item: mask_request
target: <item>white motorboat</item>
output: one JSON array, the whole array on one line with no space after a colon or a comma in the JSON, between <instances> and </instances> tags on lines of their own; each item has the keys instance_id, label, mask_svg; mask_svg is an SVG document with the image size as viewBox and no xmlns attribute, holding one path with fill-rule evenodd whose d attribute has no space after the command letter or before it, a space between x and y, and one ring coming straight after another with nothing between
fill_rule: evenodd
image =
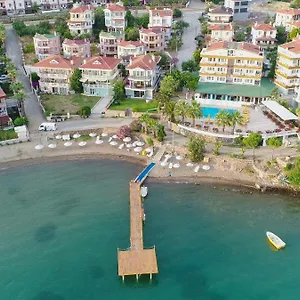
<instances>
[{"instance_id":1,"label":"white motorboat","mask_svg":"<svg viewBox=\"0 0 300 300\"><path fill-rule=\"evenodd\" d=\"M270 242L275 248L279 250L285 248L286 244L286 243L281 240L278 236L271 232L267 231L266 233L267 237Z\"/></svg>"},{"instance_id":2,"label":"white motorboat","mask_svg":"<svg viewBox=\"0 0 300 300\"><path fill-rule=\"evenodd\" d=\"M142 186L141 189L141 195L144 199L147 195L148 193L148 188L146 186Z\"/></svg>"}]
</instances>

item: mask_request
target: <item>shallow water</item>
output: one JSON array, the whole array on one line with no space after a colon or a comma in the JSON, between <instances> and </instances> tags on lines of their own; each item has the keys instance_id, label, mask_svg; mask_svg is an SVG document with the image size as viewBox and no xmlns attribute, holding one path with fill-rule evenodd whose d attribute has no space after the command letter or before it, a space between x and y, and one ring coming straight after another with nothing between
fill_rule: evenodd
<instances>
[{"instance_id":1,"label":"shallow water","mask_svg":"<svg viewBox=\"0 0 300 300\"><path fill-rule=\"evenodd\" d=\"M299 299L300 289L298 282L300 263L298 256L300 249L299 235L300 231L300 200L293 198L258 194L250 195L189 184L166 184L148 183L149 191L145 204L147 219L144 232L145 246L156 245L159 273L151 282L145 275L138 283L134 278L126 278L124 285L117 275L117 247L126 248L129 244L129 199L128 182L142 170L140 166L122 162L108 160L88 161L62 162L11 169L0 172L1 199L0 224L0 265L1 269L0 286L0 299L15 300L43 300L154 299L184 300L189 299L277 299ZM273 250L266 240L265 233L268 229L276 233L287 243L287 248L279 252Z\"/></svg>"}]
</instances>

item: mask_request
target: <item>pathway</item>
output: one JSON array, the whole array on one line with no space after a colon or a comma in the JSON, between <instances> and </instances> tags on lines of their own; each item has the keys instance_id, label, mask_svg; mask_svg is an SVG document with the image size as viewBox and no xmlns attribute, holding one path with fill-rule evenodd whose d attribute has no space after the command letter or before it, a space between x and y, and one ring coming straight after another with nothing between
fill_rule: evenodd
<instances>
[{"instance_id":1,"label":"pathway","mask_svg":"<svg viewBox=\"0 0 300 300\"><path fill-rule=\"evenodd\" d=\"M100 115L106 111L112 99L112 97L110 96L106 96L99 99L99 100L92 109L91 112L94 115Z\"/></svg>"}]
</instances>

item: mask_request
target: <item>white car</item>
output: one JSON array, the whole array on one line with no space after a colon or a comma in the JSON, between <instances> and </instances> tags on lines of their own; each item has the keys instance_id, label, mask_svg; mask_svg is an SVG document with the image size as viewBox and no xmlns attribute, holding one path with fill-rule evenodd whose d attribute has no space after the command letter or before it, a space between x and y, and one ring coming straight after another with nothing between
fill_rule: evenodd
<instances>
[{"instance_id":1,"label":"white car","mask_svg":"<svg viewBox=\"0 0 300 300\"><path fill-rule=\"evenodd\" d=\"M8 76L9 75L0 75L0 82L10 81L8 80L10 80Z\"/></svg>"}]
</instances>

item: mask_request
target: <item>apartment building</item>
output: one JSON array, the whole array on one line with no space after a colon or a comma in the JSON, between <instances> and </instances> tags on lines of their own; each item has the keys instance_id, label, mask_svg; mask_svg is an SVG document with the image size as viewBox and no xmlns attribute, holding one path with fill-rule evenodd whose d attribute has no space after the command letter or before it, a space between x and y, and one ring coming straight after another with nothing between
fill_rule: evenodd
<instances>
[{"instance_id":1,"label":"apartment building","mask_svg":"<svg viewBox=\"0 0 300 300\"><path fill-rule=\"evenodd\" d=\"M40 0L36 1L32 1L33 4L35 2L40 5L41 10L45 11L50 10L59 10L68 9L72 8L73 4L73 1L71 0Z\"/></svg>"},{"instance_id":2,"label":"apartment building","mask_svg":"<svg viewBox=\"0 0 300 300\"><path fill-rule=\"evenodd\" d=\"M42 60L47 57L60 54L61 48L60 39L59 35L53 34L39 34L37 32L33 38L36 57L40 60Z\"/></svg>"},{"instance_id":3,"label":"apartment building","mask_svg":"<svg viewBox=\"0 0 300 300\"><path fill-rule=\"evenodd\" d=\"M6 98L7 98L5 93L0 86L0 128L9 124L10 123L10 119L8 115L6 102Z\"/></svg>"},{"instance_id":4,"label":"apartment building","mask_svg":"<svg viewBox=\"0 0 300 300\"><path fill-rule=\"evenodd\" d=\"M282 9L277 11L276 14L275 19L274 26L283 26L287 28L288 30L289 26L286 26L290 23L292 23L295 21L299 21L300 19L300 9L296 9L291 8L287 9Z\"/></svg>"},{"instance_id":5,"label":"apartment building","mask_svg":"<svg viewBox=\"0 0 300 300\"><path fill-rule=\"evenodd\" d=\"M141 56L133 57L130 61L129 65L126 68L129 74L125 88L126 96L130 98L138 98L142 99L151 100L154 98L154 94L158 87L160 79L160 69L158 65L161 57L152 55L143 55Z\"/></svg>"},{"instance_id":6,"label":"apartment building","mask_svg":"<svg viewBox=\"0 0 300 300\"><path fill-rule=\"evenodd\" d=\"M275 47L276 45L276 39L277 31L276 27L273 26L268 24L259 24L255 23L252 27L251 29L252 41L253 44L258 46L262 48L269 47Z\"/></svg>"},{"instance_id":7,"label":"apartment building","mask_svg":"<svg viewBox=\"0 0 300 300\"><path fill-rule=\"evenodd\" d=\"M101 31L99 35L99 44L100 54L104 56L117 56L117 51L118 43L124 40L125 36L123 32L114 31L110 32L107 32Z\"/></svg>"},{"instance_id":8,"label":"apartment building","mask_svg":"<svg viewBox=\"0 0 300 300\"><path fill-rule=\"evenodd\" d=\"M300 37L291 42L284 44L278 46L278 50L277 63L275 73L275 78L274 82L282 93L286 95L295 93L295 89L299 86L300 80L299 82L300 70Z\"/></svg>"},{"instance_id":9,"label":"apartment building","mask_svg":"<svg viewBox=\"0 0 300 300\"><path fill-rule=\"evenodd\" d=\"M228 8L232 9L233 13L233 20L243 20L248 19L249 13L249 7L250 1L246 0L226 0L224 1L224 5L227 9Z\"/></svg>"},{"instance_id":10,"label":"apartment building","mask_svg":"<svg viewBox=\"0 0 300 300\"><path fill-rule=\"evenodd\" d=\"M118 59L110 57L106 57L96 56L98 57L93 57L88 60L84 60L83 63L79 68L82 72L82 78L81 80L83 84L84 94L90 96L111 96L113 91L113 82L119 78L119 73L118 66L122 59Z\"/></svg>"},{"instance_id":11,"label":"apartment building","mask_svg":"<svg viewBox=\"0 0 300 300\"><path fill-rule=\"evenodd\" d=\"M120 3L109 3L107 4L105 10L104 8L105 20L105 27L106 25L108 31L111 32L124 32L125 30L126 24L126 20L125 18L126 12L125 8L122 3L118 2Z\"/></svg>"},{"instance_id":12,"label":"apartment building","mask_svg":"<svg viewBox=\"0 0 300 300\"><path fill-rule=\"evenodd\" d=\"M126 60L133 56L134 57L146 54L146 49L144 44L140 41L123 41L119 43L118 42L117 52L118 58L122 58Z\"/></svg>"},{"instance_id":13,"label":"apartment building","mask_svg":"<svg viewBox=\"0 0 300 300\"><path fill-rule=\"evenodd\" d=\"M90 42L88 39L76 39L72 40L68 39L65 39L62 44L63 52L63 53L66 58L74 56L85 58L91 57Z\"/></svg>"},{"instance_id":14,"label":"apartment building","mask_svg":"<svg viewBox=\"0 0 300 300\"><path fill-rule=\"evenodd\" d=\"M0 14L2 15L6 14L6 8L5 3L6 5L6 0L0 0Z\"/></svg>"},{"instance_id":15,"label":"apartment building","mask_svg":"<svg viewBox=\"0 0 300 300\"><path fill-rule=\"evenodd\" d=\"M208 27L208 28L211 32L209 37L210 43L211 43L219 41L227 41L229 42L233 40L234 32L234 30L231 23L222 23L220 24L213 24Z\"/></svg>"},{"instance_id":16,"label":"apartment building","mask_svg":"<svg viewBox=\"0 0 300 300\"><path fill-rule=\"evenodd\" d=\"M231 23L233 19L233 10L230 8L222 6L219 6L215 8L209 10L208 15L209 19L208 22L213 24L217 23Z\"/></svg>"},{"instance_id":17,"label":"apartment building","mask_svg":"<svg viewBox=\"0 0 300 300\"><path fill-rule=\"evenodd\" d=\"M41 91L45 93L56 94L61 94L65 95L69 94L70 90L70 79L75 69L77 69L81 63L83 59L76 57L72 57L71 59L67 59L60 55L50 56L33 65L33 67L37 68L37 72L40 78L39 82Z\"/></svg>"},{"instance_id":18,"label":"apartment building","mask_svg":"<svg viewBox=\"0 0 300 300\"><path fill-rule=\"evenodd\" d=\"M68 26L72 35L91 34L92 32L92 28L95 21L94 12L94 7L90 5L86 5L74 4L73 8L70 11L70 19L68 22Z\"/></svg>"},{"instance_id":19,"label":"apartment building","mask_svg":"<svg viewBox=\"0 0 300 300\"><path fill-rule=\"evenodd\" d=\"M298 28L296 29L300 28L300 20L296 21L289 22L287 23L285 29L286 27L286 31L289 32L293 30L294 28Z\"/></svg>"},{"instance_id":20,"label":"apartment building","mask_svg":"<svg viewBox=\"0 0 300 300\"><path fill-rule=\"evenodd\" d=\"M151 29L160 29L164 32L165 38L166 42L167 41L171 38L171 34L173 17L173 12L170 8L166 8L162 10L157 9L149 10L149 21L148 28Z\"/></svg>"},{"instance_id":21,"label":"apartment building","mask_svg":"<svg viewBox=\"0 0 300 300\"><path fill-rule=\"evenodd\" d=\"M31 11L31 1L21 0L5 0L5 4L2 5L5 7L7 15L16 15L25 14L27 10L28 11Z\"/></svg>"},{"instance_id":22,"label":"apartment building","mask_svg":"<svg viewBox=\"0 0 300 300\"><path fill-rule=\"evenodd\" d=\"M140 36L140 40L145 46L145 48L147 53L163 51L164 50L166 46L165 39L165 35L162 29L161 28L149 29L141 28L139 32Z\"/></svg>"},{"instance_id":23,"label":"apartment building","mask_svg":"<svg viewBox=\"0 0 300 300\"><path fill-rule=\"evenodd\" d=\"M264 59L263 54L258 47L252 44L244 42L221 42L216 42L201 50L200 72L199 70L200 77L199 81L202 82L225 83L229 83L245 85L252 85L259 86L261 82L263 62Z\"/></svg>"}]
</instances>

